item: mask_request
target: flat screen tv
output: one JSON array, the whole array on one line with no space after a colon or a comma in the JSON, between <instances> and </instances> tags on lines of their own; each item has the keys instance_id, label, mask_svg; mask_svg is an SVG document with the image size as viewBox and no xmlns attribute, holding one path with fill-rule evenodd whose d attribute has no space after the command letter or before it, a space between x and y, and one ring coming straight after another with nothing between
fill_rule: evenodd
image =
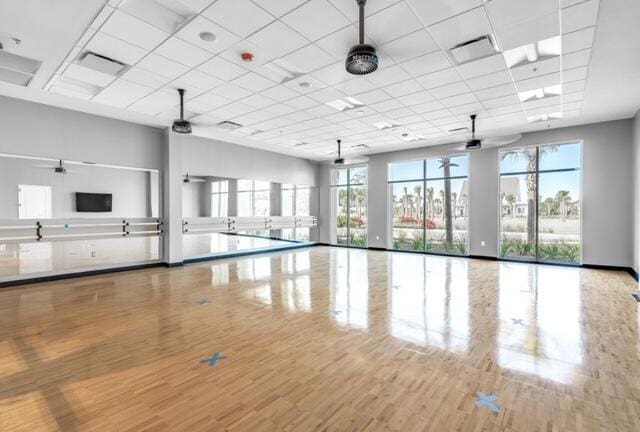
<instances>
[{"instance_id":1,"label":"flat screen tv","mask_svg":"<svg viewBox=\"0 0 640 432\"><path fill-rule=\"evenodd\" d=\"M86 193L76 192L76 212L112 212L112 194L106 194Z\"/></svg>"}]
</instances>

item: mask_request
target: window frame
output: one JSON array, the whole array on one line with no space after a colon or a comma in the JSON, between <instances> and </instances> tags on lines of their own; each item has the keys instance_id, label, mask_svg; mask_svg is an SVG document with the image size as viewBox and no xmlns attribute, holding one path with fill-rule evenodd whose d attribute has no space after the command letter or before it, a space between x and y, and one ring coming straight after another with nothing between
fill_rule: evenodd
<instances>
[{"instance_id":1,"label":"window frame","mask_svg":"<svg viewBox=\"0 0 640 432\"><path fill-rule=\"evenodd\" d=\"M347 188L347 212L350 213L351 191L351 186L360 187L365 187L366 191L367 224L367 231L366 246L359 246L351 244L350 229L350 214L347 214L347 222L346 226L347 230L346 236L347 240L347 244L337 244L337 235L335 244L343 247L347 247L363 249L367 249L369 242L368 230L369 194L368 182L369 176L369 168L367 164L358 164L356 165L351 165L340 168L332 168L330 174L330 191L345 187ZM366 182L351 183L351 169L366 168ZM333 183L335 173L340 171L346 171L346 183L340 183L339 181ZM336 220L338 215L337 206L332 219L332 224L336 224L336 230L337 228ZM338 200L332 199L332 209ZM339 174L336 179L339 180Z\"/></svg>"}]
</instances>

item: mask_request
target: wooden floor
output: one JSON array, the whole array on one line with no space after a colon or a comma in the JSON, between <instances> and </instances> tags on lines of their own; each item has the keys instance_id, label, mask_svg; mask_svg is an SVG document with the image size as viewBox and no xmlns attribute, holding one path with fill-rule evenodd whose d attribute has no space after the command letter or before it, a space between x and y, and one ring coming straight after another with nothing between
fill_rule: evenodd
<instances>
[{"instance_id":1,"label":"wooden floor","mask_svg":"<svg viewBox=\"0 0 640 432\"><path fill-rule=\"evenodd\" d=\"M417 431L640 431L640 314L631 294L637 285L626 273L338 248L320 247L170 269L159 268L0 290L0 432L27 431ZM478 392L496 396L497 413L477 404ZM204 361L217 353L222 356L213 367Z\"/></svg>"}]
</instances>

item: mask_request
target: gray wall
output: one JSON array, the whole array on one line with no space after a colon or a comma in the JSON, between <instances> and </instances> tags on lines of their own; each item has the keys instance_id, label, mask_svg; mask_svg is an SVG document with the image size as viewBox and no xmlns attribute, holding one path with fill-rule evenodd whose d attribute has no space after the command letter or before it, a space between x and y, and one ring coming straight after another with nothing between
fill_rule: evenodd
<instances>
[{"instance_id":1,"label":"gray wall","mask_svg":"<svg viewBox=\"0 0 640 432\"><path fill-rule=\"evenodd\" d=\"M634 206L633 193L633 145L631 119L529 133L508 147L566 142L583 140L582 200L583 212L582 223L583 263L620 266L631 266L633 261L633 237L629 234L633 223ZM469 246L470 254L493 257L497 256L499 223L498 216L499 185L498 172L498 148L470 152L470 177ZM388 247L388 199L387 166L390 162L432 157L453 153L449 146L438 146L372 155L369 161L369 247ZM320 199L321 219L320 241L327 242L331 239L329 226L331 202L329 187L329 177L330 167L324 167L320 175L321 193Z\"/></svg>"},{"instance_id":2,"label":"gray wall","mask_svg":"<svg viewBox=\"0 0 640 432\"><path fill-rule=\"evenodd\" d=\"M633 268L636 272L640 272L640 111L634 116L632 128L633 130L633 143L634 187L633 200L634 204L633 223Z\"/></svg>"}]
</instances>

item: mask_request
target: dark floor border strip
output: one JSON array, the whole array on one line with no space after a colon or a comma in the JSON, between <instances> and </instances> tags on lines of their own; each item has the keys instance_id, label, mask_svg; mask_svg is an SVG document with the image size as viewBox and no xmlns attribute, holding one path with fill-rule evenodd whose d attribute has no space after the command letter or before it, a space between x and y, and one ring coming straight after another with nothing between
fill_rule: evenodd
<instances>
[{"instance_id":1,"label":"dark floor border strip","mask_svg":"<svg viewBox=\"0 0 640 432\"><path fill-rule=\"evenodd\" d=\"M164 267L172 266L171 264L161 263L151 263L147 264L143 264L130 266L118 267L106 269L92 270L54 275L43 276L31 278L0 282L0 288L5 288L25 285L38 283L55 281L90 276L103 275L111 273L116 273L128 271L145 269L166 266Z\"/></svg>"},{"instance_id":2,"label":"dark floor border strip","mask_svg":"<svg viewBox=\"0 0 640 432\"><path fill-rule=\"evenodd\" d=\"M277 246L253 250L242 251L237 253L226 254L186 259L182 262L185 264L192 264L196 263L241 257L262 254L278 252L311 247L319 246L319 243L299 243L295 244L282 246Z\"/></svg>"}]
</instances>

